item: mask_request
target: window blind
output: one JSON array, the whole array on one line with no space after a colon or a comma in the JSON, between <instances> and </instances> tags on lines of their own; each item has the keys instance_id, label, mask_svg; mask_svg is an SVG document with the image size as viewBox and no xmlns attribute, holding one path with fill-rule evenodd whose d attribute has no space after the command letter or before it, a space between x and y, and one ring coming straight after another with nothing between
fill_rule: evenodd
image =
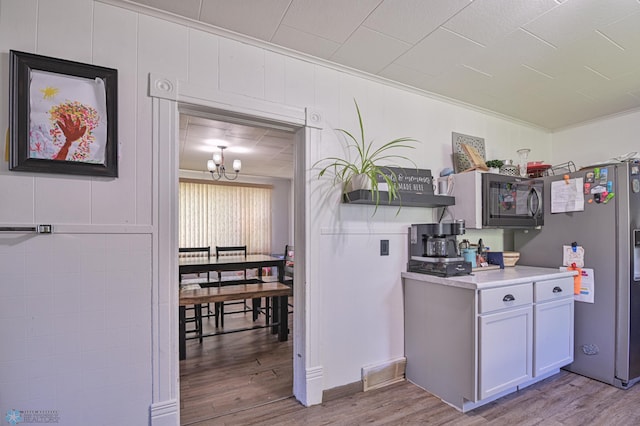
<instances>
[{"instance_id":1,"label":"window blind","mask_svg":"<svg viewBox=\"0 0 640 426\"><path fill-rule=\"evenodd\" d=\"M271 254L272 213L271 209L272 189L268 187L214 184L210 183L186 182L180 181L179 186L179 247L192 247L211 246L213 253L215 246L229 246L246 245L249 254Z\"/></svg>"}]
</instances>

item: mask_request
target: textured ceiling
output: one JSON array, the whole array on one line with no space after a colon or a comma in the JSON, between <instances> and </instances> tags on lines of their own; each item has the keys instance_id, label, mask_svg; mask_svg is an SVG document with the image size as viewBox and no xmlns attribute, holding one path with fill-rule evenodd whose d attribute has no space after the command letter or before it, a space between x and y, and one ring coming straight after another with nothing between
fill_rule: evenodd
<instances>
[{"instance_id":1,"label":"textured ceiling","mask_svg":"<svg viewBox=\"0 0 640 426\"><path fill-rule=\"evenodd\" d=\"M224 150L224 163L227 170L233 175L233 159L239 159L242 163L241 173L245 175L287 178L293 178L293 133L285 131L235 123L221 121L181 114L179 130L180 155L179 168L185 170L193 170L198 171L207 170L207 160L212 158L213 153L220 152L218 145L229 147Z\"/></svg>"},{"instance_id":2,"label":"textured ceiling","mask_svg":"<svg viewBox=\"0 0 640 426\"><path fill-rule=\"evenodd\" d=\"M134 2L239 33L436 94L508 116L551 130L555 130L605 116L640 108L640 0L297 0L139 0Z\"/></svg>"}]
</instances>

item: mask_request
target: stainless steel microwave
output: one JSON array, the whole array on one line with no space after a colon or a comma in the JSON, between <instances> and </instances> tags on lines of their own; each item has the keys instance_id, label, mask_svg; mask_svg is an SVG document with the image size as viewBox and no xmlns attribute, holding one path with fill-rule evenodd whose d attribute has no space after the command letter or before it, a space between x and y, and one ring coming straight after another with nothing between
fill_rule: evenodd
<instances>
[{"instance_id":1,"label":"stainless steel microwave","mask_svg":"<svg viewBox=\"0 0 640 426\"><path fill-rule=\"evenodd\" d=\"M506 228L517 228L538 227L544 225L543 195L544 184L542 179L532 179L520 177L487 173L482 173L482 215L483 227Z\"/></svg>"}]
</instances>

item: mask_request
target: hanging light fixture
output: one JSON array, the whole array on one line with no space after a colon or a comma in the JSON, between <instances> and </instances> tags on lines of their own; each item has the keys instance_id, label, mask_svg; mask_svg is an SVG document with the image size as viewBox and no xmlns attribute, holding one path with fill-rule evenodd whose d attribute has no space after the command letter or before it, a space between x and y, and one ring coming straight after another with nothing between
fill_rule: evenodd
<instances>
[{"instance_id":1,"label":"hanging light fixture","mask_svg":"<svg viewBox=\"0 0 640 426\"><path fill-rule=\"evenodd\" d=\"M226 173L224 162L224 150L227 146L218 146L220 153L214 153L212 159L207 161L207 168L211 175L214 180L219 180L224 176L228 180L236 180L241 169L241 162L239 159L235 159L232 166L235 173L234 177L229 177Z\"/></svg>"}]
</instances>

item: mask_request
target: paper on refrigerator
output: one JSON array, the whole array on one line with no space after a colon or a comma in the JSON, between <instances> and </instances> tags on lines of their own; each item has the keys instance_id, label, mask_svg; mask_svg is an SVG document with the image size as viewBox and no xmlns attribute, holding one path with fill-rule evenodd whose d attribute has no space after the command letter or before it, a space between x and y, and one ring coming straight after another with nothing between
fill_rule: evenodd
<instances>
[{"instance_id":1,"label":"paper on refrigerator","mask_svg":"<svg viewBox=\"0 0 640 426\"><path fill-rule=\"evenodd\" d=\"M575 266L580 268L584 267L584 247L580 246L573 247L568 245L563 245L563 266L572 266L575 262Z\"/></svg>"},{"instance_id":2,"label":"paper on refrigerator","mask_svg":"<svg viewBox=\"0 0 640 426\"><path fill-rule=\"evenodd\" d=\"M579 302L590 303L594 303L594 293L595 287L594 274L594 270L590 268L582 268L580 272L581 274L580 293L574 296L574 301ZM567 267L560 267L560 270L565 271L567 270Z\"/></svg>"},{"instance_id":3,"label":"paper on refrigerator","mask_svg":"<svg viewBox=\"0 0 640 426\"><path fill-rule=\"evenodd\" d=\"M551 183L551 213L559 213L577 211L584 211L583 178L575 178L556 181Z\"/></svg>"}]
</instances>

